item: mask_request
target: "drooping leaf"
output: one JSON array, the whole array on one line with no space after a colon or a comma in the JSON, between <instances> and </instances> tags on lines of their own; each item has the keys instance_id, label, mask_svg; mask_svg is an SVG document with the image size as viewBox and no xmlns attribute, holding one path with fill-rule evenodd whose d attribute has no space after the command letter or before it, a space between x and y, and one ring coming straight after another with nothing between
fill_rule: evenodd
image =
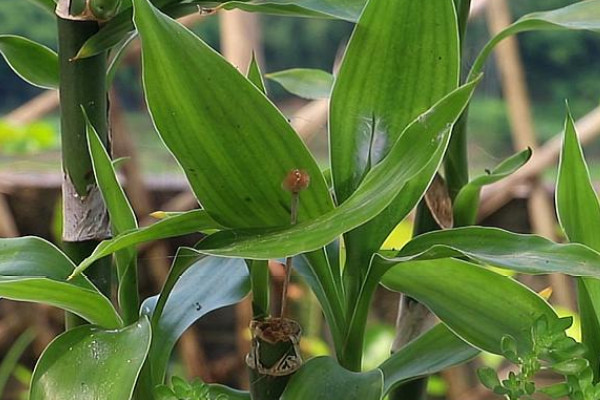
<instances>
[{"instance_id":1,"label":"drooping leaf","mask_svg":"<svg viewBox=\"0 0 600 400\"><path fill-rule=\"evenodd\" d=\"M563 144L560 159L556 191L556 203L559 222L570 242L582 243L597 251L600 251L600 235L598 231L600 224L600 207L597 196L593 187L572 117L569 112L566 119ZM578 303L581 320L582 341L588 348L588 358L591 366L596 375L599 373L599 359L595 356L600 350L600 280L592 278L582 278L578 283Z\"/></svg>"},{"instance_id":2,"label":"drooping leaf","mask_svg":"<svg viewBox=\"0 0 600 400\"><path fill-rule=\"evenodd\" d=\"M600 276L600 254L580 244L558 244L537 235L516 234L496 228L484 227L465 227L428 233L418 236L405 245L398 253L386 252L386 256L390 255L395 261L430 260L452 257L460 257L465 256L477 261L499 267L530 274L564 273L575 276Z\"/></svg>"},{"instance_id":3,"label":"drooping leaf","mask_svg":"<svg viewBox=\"0 0 600 400\"><path fill-rule=\"evenodd\" d=\"M332 202L325 181L315 160L284 117L268 99L234 67L192 33L154 8L147 0L136 0L134 20L141 36L145 95L153 120L164 142L178 160L203 208L217 221L230 228L244 228L289 225L291 193L282 189L281 184L290 171L297 169L304 170L310 178L310 186L303 191L298 213L298 221L315 218L331 210ZM165 37L178 38L173 41L164 41Z\"/></svg>"},{"instance_id":4,"label":"drooping leaf","mask_svg":"<svg viewBox=\"0 0 600 400\"><path fill-rule=\"evenodd\" d=\"M472 180L460 190L454 201L453 210L454 208L454 218L455 226L465 226L475 224L479 204L480 192L482 187L496 182L512 174L526 163L531 158L532 152L529 148L510 157L502 162L495 168L484 175L480 175Z\"/></svg>"},{"instance_id":5,"label":"drooping leaf","mask_svg":"<svg viewBox=\"0 0 600 400\"><path fill-rule=\"evenodd\" d=\"M91 255L80 264L73 272L72 276L76 276L96 261L101 258L116 252L120 250L146 242L210 230L220 229L222 227L215 221L203 210L194 210L169 216L149 226L126 232L111 239L101 242Z\"/></svg>"},{"instance_id":6,"label":"drooping leaf","mask_svg":"<svg viewBox=\"0 0 600 400\"><path fill-rule=\"evenodd\" d=\"M384 376L384 394L388 393L395 385L420 377L434 374L448 368L465 362L475 357L480 352L458 337L443 324L439 324L402 348L379 366Z\"/></svg>"},{"instance_id":7,"label":"drooping leaf","mask_svg":"<svg viewBox=\"0 0 600 400\"><path fill-rule=\"evenodd\" d=\"M68 257L50 243L35 237L0 239L0 297L20 301L35 302L52 305L72 312L91 322L107 328L115 328L121 326L121 319L108 299L101 294L94 285L83 276L79 276L66 283L66 279L75 267Z\"/></svg>"},{"instance_id":8,"label":"drooping leaf","mask_svg":"<svg viewBox=\"0 0 600 400\"><path fill-rule=\"evenodd\" d=\"M503 336L510 335L516 339L521 350L528 350L531 343L530 329L536 319L543 315L553 318L558 318L553 310L542 298L525 286L509 278L473 264L455 259L443 259L400 263L394 266L383 276L382 283L387 287L413 297L428 307L457 335L475 347L497 354L501 354L500 343ZM394 263L378 257L373 261L388 269Z\"/></svg>"},{"instance_id":9,"label":"drooping leaf","mask_svg":"<svg viewBox=\"0 0 600 400\"><path fill-rule=\"evenodd\" d=\"M322 248L333 241L340 235L370 220L389 205L392 200L400 193L404 183L420 172L434 158L441 159L449 138L450 128L469 100L475 85L469 84L458 89L443 99L409 126L385 159L371 170L357 191L345 202L327 214L309 221L303 221L294 226L287 228L267 230L235 230L219 232L210 236L199 244L198 249L208 254L254 258L280 258Z\"/></svg>"},{"instance_id":10,"label":"drooping leaf","mask_svg":"<svg viewBox=\"0 0 600 400\"><path fill-rule=\"evenodd\" d=\"M334 76L330 73L322 70L314 69L310 69L294 68L296 69L285 70L267 74L267 78L278 83L289 92L300 97L307 99L322 99L329 98L330 96L334 81Z\"/></svg>"},{"instance_id":11,"label":"drooping leaf","mask_svg":"<svg viewBox=\"0 0 600 400\"><path fill-rule=\"evenodd\" d=\"M111 159L93 126L84 111L87 128L87 143L96 180L109 213L113 234L117 235L138 228L137 219L126 195L117 178ZM129 247L116 253L116 262L119 282L118 291L119 304L126 324L131 323L137 320L139 301L137 278L137 250L133 247Z\"/></svg>"},{"instance_id":12,"label":"drooping leaf","mask_svg":"<svg viewBox=\"0 0 600 400\"><path fill-rule=\"evenodd\" d=\"M458 73L459 69L457 24L452 0L444 0L433 3L415 3L409 0L375 1L368 3L353 33L333 89L331 104L330 129L331 159L333 179L337 202L342 203L354 192L369 170L382 160L395 144L398 138L411 122L458 86Z\"/></svg>"},{"instance_id":13,"label":"drooping leaf","mask_svg":"<svg viewBox=\"0 0 600 400\"><path fill-rule=\"evenodd\" d=\"M328 400L333 397L346 400L380 400L382 396L383 380L382 372L378 369L362 373L350 372L339 365L334 359L327 357L319 357L310 360L296 373L289 382L280 400Z\"/></svg>"},{"instance_id":14,"label":"drooping leaf","mask_svg":"<svg viewBox=\"0 0 600 400\"><path fill-rule=\"evenodd\" d=\"M481 72L487 59L496 45L509 36L528 31L549 30L581 30L600 31L600 0L587 0L574 3L562 8L554 10L541 12L535 12L522 17L491 39L481 51L473 65L470 72L469 77L475 77Z\"/></svg>"},{"instance_id":15,"label":"drooping leaf","mask_svg":"<svg viewBox=\"0 0 600 400\"><path fill-rule=\"evenodd\" d=\"M56 53L50 49L40 44L19 36L7 35L0 35L0 53L9 65L22 79L35 86L48 89L54 89L58 87L59 83L59 76L58 57Z\"/></svg>"},{"instance_id":16,"label":"drooping leaf","mask_svg":"<svg viewBox=\"0 0 600 400\"><path fill-rule=\"evenodd\" d=\"M153 313L159 300L159 296L150 297L143 302L141 312L146 315L152 316L153 326L153 340L149 356L149 360L153 382L162 382L172 350L177 340L190 325L208 313L215 310L238 302L248 294L250 288L250 284L247 266L242 259L209 257L204 257L191 249L185 249L176 259L166 285L167 289L163 289L166 300L161 308L159 318L154 318ZM195 256L203 258L189 265L188 259Z\"/></svg>"},{"instance_id":17,"label":"drooping leaf","mask_svg":"<svg viewBox=\"0 0 600 400\"><path fill-rule=\"evenodd\" d=\"M151 337L150 323L144 316L138 322L123 329L106 331L94 326L87 325L75 328L64 333L54 340L46 349L36 365L32 379L30 395L30 400L76 399L80 400L111 399L127 400L131 398L137 378L149 349Z\"/></svg>"},{"instance_id":18,"label":"drooping leaf","mask_svg":"<svg viewBox=\"0 0 600 400\"><path fill-rule=\"evenodd\" d=\"M251 1L231 1L225 2L219 7L226 9L239 9L250 12L258 12L279 15L284 15L302 17L316 17L335 18L353 22L357 21L363 8L367 0L253 0Z\"/></svg>"}]
</instances>

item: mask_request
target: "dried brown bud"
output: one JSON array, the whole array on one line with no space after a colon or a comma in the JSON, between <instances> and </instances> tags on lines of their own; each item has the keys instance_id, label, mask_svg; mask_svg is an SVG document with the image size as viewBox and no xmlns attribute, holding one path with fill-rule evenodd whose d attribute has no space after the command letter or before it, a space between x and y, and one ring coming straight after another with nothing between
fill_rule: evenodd
<instances>
[{"instance_id":1,"label":"dried brown bud","mask_svg":"<svg viewBox=\"0 0 600 400\"><path fill-rule=\"evenodd\" d=\"M307 172L299 169L295 169L290 171L284 180L282 184L283 189L295 193L297 193L305 189L309 186L310 182L310 177Z\"/></svg>"}]
</instances>

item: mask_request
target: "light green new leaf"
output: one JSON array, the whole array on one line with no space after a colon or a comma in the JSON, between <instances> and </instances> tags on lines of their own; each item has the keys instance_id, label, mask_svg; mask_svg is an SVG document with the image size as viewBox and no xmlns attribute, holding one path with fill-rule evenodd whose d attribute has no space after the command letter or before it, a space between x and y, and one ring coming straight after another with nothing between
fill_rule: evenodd
<instances>
[{"instance_id":1,"label":"light green new leaf","mask_svg":"<svg viewBox=\"0 0 600 400\"><path fill-rule=\"evenodd\" d=\"M314 69L310 69L294 68L296 69L285 70L267 74L267 78L278 83L289 92L300 97L307 99L322 99L329 98L331 93L334 82L334 76L330 73L322 70Z\"/></svg>"},{"instance_id":2,"label":"light green new leaf","mask_svg":"<svg viewBox=\"0 0 600 400\"><path fill-rule=\"evenodd\" d=\"M333 398L348 400L380 400L382 396L383 380L382 372L378 369L362 373L350 372L339 365L334 359L327 357L319 357L310 360L291 378L280 400L329 400Z\"/></svg>"},{"instance_id":3,"label":"light green new leaf","mask_svg":"<svg viewBox=\"0 0 600 400\"><path fill-rule=\"evenodd\" d=\"M0 296L12 300L43 303L58 307L74 313L91 322L107 328L115 328L121 326L121 319L108 299L101 294L92 283L83 276L79 276L67 283L66 279L74 268L73 263L58 249L50 243L35 237L24 237L21 238L0 239Z\"/></svg>"},{"instance_id":4,"label":"light green new leaf","mask_svg":"<svg viewBox=\"0 0 600 400\"><path fill-rule=\"evenodd\" d=\"M112 161L97 133L86 115L87 137L88 148L96 180L108 210L113 234L117 235L127 231L138 229L136 217L126 195L117 178ZM137 250L133 247L129 247L116 253L116 262L119 282L118 291L118 298L125 323L129 324L137 320L139 303L137 279Z\"/></svg>"},{"instance_id":5,"label":"light green new leaf","mask_svg":"<svg viewBox=\"0 0 600 400\"><path fill-rule=\"evenodd\" d=\"M40 44L19 36L7 35L0 35L0 52L13 71L19 75L22 79L35 86L48 89L53 89L58 87L59 83L59 74L58 57L56 53L50 49Z\"/></svg>"},{"instance_id":6,"label":"light green new leaf","mask_svg":"<svg viewBox=\"0 0 600 400\"><path fill-rule=\"evenodd\" d=\"M243 257L246 258L280 258L322 248L333 241L342 234L372 219L388 206L400 193L404 184L420 172L436 157L441 158L447 145L452 124L458 117L468 102L473 92L475 81L451 93L414 121L401 136L385 159L370 171L356 192L346 201L337 208L322 216L308 221L303 221L292 227L268 230L244 230L222 231L210 236L199 244L198 249L207 254ZM301 193L300 198L302 203L303 198Z\"/></svg>"},{"instance_id":7,"label":"light green new leaf","mask_svg":"<svg viewBox=\"0 0 600 400\"><path fill-rule=\"evenodd\" d=\"M239 9L250 12L258 12L279 15L284 15L302 17L308 17L335 18L353 22L357 21L365 5L366 0L253 0L251 1L229 1L222 4L219 8L230 9Z\"/></svg>"},{"instance_id":8,"label":"light green new leaf","mask_svg":"<svg viewBox=\"0 0 600 400\"><path fill-rule=\"evenodd\" d=\"M570 114L566 117L564 137L560 160L556 191L556 204L559 221L566 235L570 241L584 244L595 250L600 250L600 206L592 184L581 146L578 140L574 122ZM582 342L588 347L590 364L597 377L599 372L599 361L595 354L600 353L600 281L592 278L583 278L578 281L578 302L581 319Z\"/></svg>"},{"instance_id":9,"label":"light green new leaf","mask_svg":"<svg viewBox=\"0 0 600 400\"><path fill-rule=\"evenodd\" d=\"M289 225L291 194L280 186L288 173L295 169L304 170L310 177L310 186L303 191L298 213L298 221L315 218L331 210L332 202L326 183L315 160L279 110L249 81L233 66L191 32L155 9L147 0L136 0L134 19L141 37L145 96L156 127L164 142L178 160L203 208L217 221L230 228L251 228ZM175 38L166 42L165 37Z\"/></svg>"},{"instance_id":10,"label":"light green new leaf","mask_svg":"<svg viewBox=\"0 0 600 400\"><path fill-rule=\"evenodd\" d=\"M471 69L469 76L471 78L480 74L487 59L496 45L509 36L528 31L551 30L583 30L600 31L600 0L588 0L576 2L563 8L549 11L531 13L522 17L491 39L482 50L478 56Z\"/></svg>"},{"instance_id":11,"label":"light green new leaf","mask_svg":"<svg viewBox=\"0 0 600 400\"><path fill-rule=\"evenodd\" d=\"M465 256L480 262L520 272L531 274L564 273L575 276L600 276L600 253L579 244L558 244L542 237L534 235L515 234L498 228L480 227L465 227L428 233L415 237L392 257L396 261L430 260L451 257L458 257Z\"/></svg>"},{"instance_id":12,"label":"light green new leaf","mask_svg":"<svg viewBox=\"0 0 600 400\"><path fill-rule=\"evenodd\" d=\"M219 229L222 227L215 221L203 210L194 210L175 214L159 221L149 226L126 232L111 239L101 242L90 256L83 261L73 272L72 276L78 275L97 260L123 249L143 243L155 240L163 239L211 230Z\"/></svg>"},{"instance_id":13,"label":"light green new leaf","mask_svg":"<svg viewBox=\"0 0 600 400\"><path fill-rule=\"evenodd\" d=\"M455 199L453 204L454 216L454 223L457 227L461 226L474 225L479 205L480 193L482 187L496 182L512 174L526 163L531 158L532 150L528 149L514 155L500 163L497 167L483 175L477 177L471 181L460 190Z\"/></svg>"},{"instance_id":14,"label":"light green new leaf","mask_svg":"<svg viewBox=\"0 0 600 400\"><path fill-rule=\"evenodd\" d=\"M408 344L393 355L379 366L384 376L384 394L388 393L394 386L419 377L431 375L453 366L466 362L475 357L480 352L458 337L443 324L439 324Z\"/></svg>"},{"instance_id":15,"label":"light green new leaf","mask_svg":"<svg viewBox=\"0 0 600 400\"><path fill-rule=\"evenodd\" d=\"M550 318L557 318L552 308L539 296L523 285L509 278L467 262L455 259L445 259L399 263L388 271L381 280L384 286L411 296L427 306L456 334L475 347L497 354L501 354L500 343L503 336L509 334L515 338L521 350L527 350L531 343L530 329L536 319L545 314ZM387 267L391 265L390 261L378 257L373 261Z\"/></svg>"},{"instance_id":16,"label":"light green new leaf","mask_svg":"<svg viewBox=\"0 0 600 400\"><path fill-rule=\"evenodd\" d=\"M239 302L249 293L250 283L247 267L243 259L209 257L205 257L191 249L182 249L178 254L166 285L161 294L162 299L157 296L146 299L142 306L141 312L146 315L152 316L153 330L153 339L149 357L149 361L153 382L162 382L173 347L183 332L193 323L211 311ZM156 307L157 313L157 319L153 314Z\"/></svg>"},{"instance_id":17,"label":"light green new leaf","mask_svg":"<svg viewBox=\"0 0 600 400\"><path fill-rule=\"evenodd\" d=\"M416 3L410 0L374 1L368 3L352 35L333 89L331 102L330 131L331 159L333 179L337 202L342 203L356 190L366 173L384 158L406 127L416 118L457 87L459 74L458 35L456 19L452 0Z\"/></svg>"},{"instance_id":18,"label":"light green new leaf","mask_svg":"<svg viewBox=\"0 0 600 400\"><path fill-rule=\"evenodd\" d=\"M127 400L131 398L140 371L149 349L151 337L150 323L144 316L136 323L120 330L104 330L88 325L75 328L64 333L54 340L46 349L36 365L31 383L30 400L76 399L80 400L113 399Z\"/></svg>"}]
</instances>

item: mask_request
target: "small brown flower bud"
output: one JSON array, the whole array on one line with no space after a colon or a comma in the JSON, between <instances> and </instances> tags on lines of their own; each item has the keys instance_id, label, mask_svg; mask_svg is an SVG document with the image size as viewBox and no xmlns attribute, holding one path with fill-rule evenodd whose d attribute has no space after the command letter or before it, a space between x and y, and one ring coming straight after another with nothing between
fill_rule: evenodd
<instances>
[{"instance_id":1,"label":"small brown flower bud","mask_svg":"<svg viewBox=\"0 0 600 400\"><path fill-rule=\"evenodd\" d=\"M290 171L282 183L282 189L295 193L297 193L305 189L309 186L310 182L310 177L307 172L299 169L295 169Z\"/></svg>"}]
</instances>

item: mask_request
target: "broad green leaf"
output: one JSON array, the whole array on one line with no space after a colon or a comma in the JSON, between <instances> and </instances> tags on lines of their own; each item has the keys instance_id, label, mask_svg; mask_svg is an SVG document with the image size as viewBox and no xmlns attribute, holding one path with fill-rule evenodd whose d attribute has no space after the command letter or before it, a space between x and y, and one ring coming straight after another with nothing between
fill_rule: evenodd
<instances>
[{"instance_id":1,"label":"broad green leaf","mask_svg":"<svg viewBox=\"0 0 600 400\"><path fill-rule=\"evenodd\" d=\"M433 232L418 236L405 245L400 251L394 254L393 259L397 261L430 260L451 257L460 257L465 256L477 261L499 267L530 274L564 273L575 276L600 276L600 254L580 244L558 244L539 236L533 235L516 234L496 228L482 227L465 227Z\"/></svg>"},{"instance_id":2,"label":"broad green leaf","mask_svg":"<svg viewBox=\"0 0 600 400\"><path fill-rule=\"evenodd\" d=\"M222 4L219 8L230 9L238 8L250 12L259 12L271 14L304 17L318 17L335 18L355 22L357 21L365 5L366 0L255 0L251 1L229 1Z\"/></svg>"},{"instance_id":3,"label":"broad green leaf","mask_svg":"<svg viewBox=\"0 0 600 400\"><path fill-rule=\"evenodd\" d=\"M566 119L563 144L560 158L556 192L556 205L559 222L570 242L583 243L596 251L600 250L600 234L597 230L600 226L600 206L592 184L581 146L578 140L574 122L569 112ZM582 342L589 348L588 358L596 377L599 372L599 360L595 355L600 352L600 281L592 278L584 278L578 281L578 302L581 319Z\"/></svg>"},{"instance_id":4,"label":"broad green leaf","mask_svg":"<svg viewBox=\"0 0 600 400\"><path fill-rule=\"evenodd\" d=\"M294 68L296 69L285 70L267 74L267 78L278 83L289 92L300 97L307 99L322 99L329 98L330 96L334 81L334 76L330 73L322 70L314 69L308 69Z\"/></svg>"},{"instance_id":5,"label":"broad green leaf","mask_svg":"<svg viewBox=\"0 0 600 400\"><path fill-rule=\"evenodd\" d=\"M208 313L215 310L238 302L249 293L250 283L247 266L242 259L209 257L204 257L191 249L186 249L179 253L169 277L167 281L168 289L163 289L166 299L157 319L152 315L159 301L159 296L155 296L145 300L141 310L142 314L152 316L153 326L153 339L149 359L153 382L162 382L172 350L177 340L190 325ZM203 257L191 265L186 261L187 256L194 260L198 257Z\"/></svg>"},{"instance_id":6,"label":"broad green leaf","mask_svg":"<svg viewBox=\"0 0 600 400\"><path fill-rule=\"evenodd\" d=\"M434 157L441 158L447 144L452 123L456 120L469 100L475 87L473 82L451 93L414 121L396 143L386 158L368 173L358 190L346 201L337 208L313 220L303 221L291 227L267 230L235 230L219 232L208 237L199 244L198 249L207 254L243 257L246 258L280 258L322 248L336 239L340 235L372 219L388 206L400 193L404 184L423 170ZM304 201L301 193L300 202Z\"/></svg>"},{"instance_id":7,"label":"broad green leaf","mask_svg":"<svg viewBox=\"0 0 600 400\"><path fill-rule=\"evenodd\" d=\"M398 263L383 276L382 283L391 290L399 291L416 299L427 306L457 335L475 347L497 354L501 354L500 344L502 337L508 334L515 338L521 350L527 350L531 344L530 329L536 319L545 314L550 318L557 318L552 308L539 296L523 285L509 278L467 262L455 259L445 259ZM377 257L374 262L386 267L393 266L393 262Z\"/></svg>"},{"instance_id":8,"label":"broad green leaf","mask_svg":"<svg viewBox=\"0 0 600 400\"><path fill-rule=\"evenodd\" d=\"M162 139L181 165L195 194L205 210L217 221L230 228L251 228L289 225L291 194L281 187L283 181L293 169L304 170L310 177L310 186L302 192L298 215L299 221L316 218L332 209L332 201L325 181L315 160L279 110L249 81L234 67L192 33L154 8L147 0L136 0L134 20L141 37L145 95L155 125ZM165 37L177 38L166 42Z\"/></svg>"},{"instance_id":9,"label":"broad green leaf","mask_svg":"<svg viewBox=\"0 0 600 400\"><path fill-rule=\"evenodd\" d=\"M136 323L120 330L103 330L97 327L88 325L75 328L64 333L54 340L46 349L36 365L31 383L30 400L76 399L81 400L110 399L119 399L126 400L131 398L139 372L148 353L152 333L149 321L144 316Z\"/></svg>"},{"instance_id":10,"label":"broad green leaf","mask_svg":"<svg viewBox=\"0 0 600 400\"><path fill-rule=\"evenodd\" d=\"M380 400L382 396L383 382L382 372L378 369L362 373L350 372L339 365L334 359L327 357L319 357L310 360L291 378L280 400L329 400L333 398L348 400Z\"/></svg>"},{"instance_id":11,"label":"broad green leaf","mask_svg":"<svg viewBox=\"0 0 600 400\"><path fill-rule=\"evenodd\" d=\"M121 326L121 319L108 299L101 294L92 283L83 276L78 276L69 282L65 280L76 266L58 249L50 243L35 237L24 237L21 238L0 239L0 297L19 301L36 302L56 306L74 313L91 322L107 328L115 328Z\"/></svg>"},{"instance_id":12,"label":"broad green leaf","mask_svg":"<svg viewBox=\"0 0 600 400\"><path fill-rule=\"evenodd\" d=\"M57 54L49 48L25 38L11 35L0 35L0 52L13 71L19 75L22 79L35 86L48 89L53 89L58 87L59 83L59 71Z\"/></svg>"},{"instance_id":13,"label":"broad green leaf","mask_svg":"<svg viewBox=\"0 0 600 400\"><path fill-rule=\"evenodd\" d=\"M112 48L117 45L125 38L135 32L135 27L132 20L133 14L132 8L126 8L104 25L101 30L86 41L76 55L74 59L82 59L91 57ZM191 14L199 12L199 7L208 2L202 1L198 2L167 4L174 2L161 1L154 1L154 5L164 8L164 12L172 18L179 18Z\"/></svg>"},{"instance_id":14,"label":"broad green leaf","mask_svg":"<svg viewBox=\"0 0 600 400\"><path fill-rule=\"evenodd\" d=\"M117 235L127 231L138 229L136 217L127 197L117 178L111 159L97 133L86 115L87 137L88 148L96 180L109 213L113 234ZM137 278L137 252L135 248L129 247L116 253L116 262L119 282L118 291L119 304L123 313L125 324L131 323L137 320L139 301Z\"/></svg>"},{"instance_id":15,"label":"broad green leaf","mask_svg":"<svg viewBox=\"0 0 600 400\"><path fill-rule=\"evenodd\" d=\"M416 378L434 374L448 368L465 362L475 357L480 352L458 337L443 324L438 324L433 328L417 338L395 353L379 366L384 376L384 394L389 392L394 386Z\"/></svg>"},{"instance_id":16,"label":"broad green leaf","mask_svg":"<svg viewBox=\"0 0 600 400\"><path fill-rule=\"evenodd\" d=\"M479 54L472 67L470 72L469 77L474 77L480 74L487 59L496 45L506 38L516 34L529 31L550 30L581 30L600 31L600 0L587 0L574 3L566 7L554 10L541 12L535 12L522 17L491 39Z\"/></svg>"},{"instance_id":17,"label":"broad green leaf","mask_svg":"<svg viewBox=\"0 0 600 400\"><path fill-rule=\"evenodd\" d=\"M531 158L532 152L530 148L514 155L503 161L492 171L488 171L485 175L481 175L472 180L460 190L455 199L453 205L455 226L465 226L475 224L479 204L480 192L482 187L496 182L512 174L526 163Z\"/></svg>"},{"instance_id":18,"label":"broad green leaf","mask_svg":"<svg viewBox=\"0 0 600 400\"><path fill-rule=\"evenodd\" d=\"M72 276L75 276L82 272L93 263L99 259L126 248L150 241L169 238L194 233L222 228L217 222L216 222L203 210L193 210L186 212L177 214L163 219L149 226L126 232L111 239L101 242L91 255L80 264L73 272Z\"/></svg>"},{"instance_id":19,"label":"broad green leaf","mask_svg":"<svg viewBox=\"0 0 600 400\"><path fill-rule=\"evenodd\" d=\"M53 0L30 0L30 2L37 5L41 7L52 14L55 15L56 2Z\"/></svg>"},{"instance_id":20,"label":"broad green leaf","mask_svg":"<svg viewBox=\"0 0 600 400\"><path fill-rule=\"evenodd\" d=\"M356 190L368 171L381 161L394 145L406 127L416 118L457 87L459 74L459 56L457 23L452 0L416 3L410 0L374 1L368 3L353 33L334 85L331 102L330 129L331 160L334 186L338 203L342 203Z\"/></svg>"}]
</instances>

